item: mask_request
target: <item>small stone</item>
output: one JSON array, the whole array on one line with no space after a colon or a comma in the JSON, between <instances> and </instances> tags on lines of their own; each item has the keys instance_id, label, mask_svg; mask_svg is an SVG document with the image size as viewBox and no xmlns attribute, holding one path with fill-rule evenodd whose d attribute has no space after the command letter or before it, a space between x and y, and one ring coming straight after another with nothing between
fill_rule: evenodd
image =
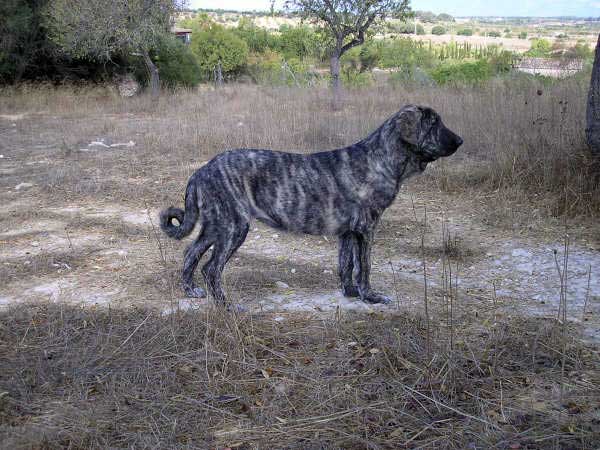
<instances>
[{"instance_id":1,"label":"small stone","mask_svg":"<svg viewBox=\"0 0 600 450\"><path fill-rule=\"evenodd\" d=\"M276 281L275 284L277 288L282 289L289 289L290 286L287 284L281 281Z\"/></svg>"},{"instance_id":2,"label":"small stone","mask_svg":"<svg viewBox=\"0 0 600 450\"><path fill-rule=\"evenodd\" d=\"M292 268L291 271L292 274L295 274L296 273L296 269L294 268Z\"/></svg>"},{"instance_id":3,"label":"small stone","mask_svg":"<svg viewBox=\"0 0 600 450\"><path fill-rule=\"evenodd\" d=\"M30 243L32 244L31 245L35 247L39 246L39 242L35 241L34 241Z\"/></svg>"},{"instance_id":4,"label":"small stone","mask_svg":"<svg viewBox=\"0 0 600 450\"><path fill-rule=\"evenodd\" d=\"M15 190L20 190L24 188L29 188L33 186L33 184L31 183L23 182L25 183L21 183L15 186Z\"/></svg>"}]
</instances>

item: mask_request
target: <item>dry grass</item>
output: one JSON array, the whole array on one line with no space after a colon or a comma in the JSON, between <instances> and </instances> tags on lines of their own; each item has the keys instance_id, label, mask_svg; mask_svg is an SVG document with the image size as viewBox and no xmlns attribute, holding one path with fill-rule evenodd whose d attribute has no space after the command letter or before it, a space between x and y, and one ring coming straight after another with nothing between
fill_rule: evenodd
<instances>
[{"instance_id":1,"label":"dry grass","mask_svg":"<svg viewBox=\"0 0 600 450\"><path fill-rule=\"evenodd\" d=\"M431 361L426 359L424 319L403 314L361 316L347 313L330 317L292 316L280 324L263 315L236 317L216 311L179 313L168 317L147 309L110 310L61 305L19 305L0 312L0 413L3 448L316 448L550 448L596 448L600 445L599 426L598 353L580 343L572 333L567 334L565 395L560 403L562 327L540 320L526 319L489 322L484 316L456 330L454 350L449 349L447 328L434 320Z\"/></svg>"},{"instance_id":2,"label":"dry grass","mask_svg":"<svg viewBox=\"0 0 600 450\"><path fill-rule=\"evenodd\" d=\"M87 90L68 88L56 89L27 87L20 90L5 90L0 98L0 113L28 113L25 119L17 122L17 135L7 135L7 147L46 142L48 148L31 156L64 159L68 164L42 167L33 165L28 168L29 176L37 176L43 187L64 195L78 197L116 195L152 198L180 191L182 180L203 161L226 148L245 147L308 150L346 145L362 137L402 105L410 102L431 105L441 113L446 123L464 137L465 143L459 154L432 167L425 181L453 195L463 193L470 197L481 194L494 198L494 215L513 208L529 211L533 205L540 217L570 216L597 217L600 212L599 165L589 156L584 139L585 96L587 84L585 77L563 81L546 87L537 82L517 77L495 81L484 88L470 89L434 88L395 89L382 86L347 93L343 110L334 114L330 112L328 91L238 86L197 93L182 91L163 96L155 106L145 97L130 100L118 98L112 91L101 88ZM135 150L83 153L79 151L92 138L108 137L117 142L136 141Z\"/></svg>"},{"instance_id":3,"label":"dry grass","mask_svg":"<svg viewBox=\"0 0 600 450\"><path fill-rule=\"evenodd\" d=\"M457 448L599 448L600 398L597 348L582 343L576 330L552 321L507 317L498 305L453 290L450 272L441 291L430 288L427 320L413 307L386 314L285 314L282 322L267 314L229 315L212 310L164 315L150 308L107 309L48 303L14 305L0 309L0 446L7 448ZM2 261L0 280L12 289L33 276L45 283L68 263L70 281L124 288L131 303L176 300L180 248L156 240L153 230L123 223L118 211L109 218L83 214L86 205L137 211L181 203L185 180L199 165L227 147L260 147L308 151L345 145L359 139L406 102L430 104L441 113L446 123L464 137L465 145L456 156L435 164L409 189L435 194L436 209L464 210L489 223L512 221L545 223L561 215L587 223L597 222L600 206L597 172L584 146L585 81L572 79L547 87L519 79L498 81L480 89L394 89L382 86L347 93L342 111L331 113L327 91L229 85L219 91L180 91L163 95L156 105L147 98L121 99L105 88L25 87L0 91L0 114L25 114L21 120L0 119L1 194L6 213L0 216L0 231L17 230L25 223L59 222L80 239L75 245ZM261 293L274 280L293 283L286 264L272 257L243 254L232 261L236 286L227 285L233 296L245 291ZM444 261L449 268L481 258L481 250L455 231L423 249L407 237L404 252ZM421 234L421 210L386 217L377 244L384 253L398 243L398 231L412 238ZM301 274L292 278L308 291L334 287L335 276L323 274L323 265L293 261ZM136 141L135 147L81 152L93 141L103 138L116 142ZM99 251L117 249L123 243L129 252L126 266ZM33 239L27 232L1 240L11 246ZM74 204L79 212L69 215L56 211ZM30 182L31 188L16 191L16 184ZM409 282L388 288L403 291ZM427 235L438 234L429 221Z\"/></svg>"}]
</instances>

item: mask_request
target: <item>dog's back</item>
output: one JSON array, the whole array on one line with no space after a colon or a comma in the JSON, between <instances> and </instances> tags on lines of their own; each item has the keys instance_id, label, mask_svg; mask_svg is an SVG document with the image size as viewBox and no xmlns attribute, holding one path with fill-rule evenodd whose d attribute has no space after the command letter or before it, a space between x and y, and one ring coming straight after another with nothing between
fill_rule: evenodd
<instances>
[{"instance_id":1,"label":"dog's back","mask_svg":"<svg viewBox=\"0 0 600 450\"><path fill-rule=\"evenodd\" d=\"M341 233L357 220L366 203L377 208L377 199L389 203L395 194L395 181L374 173L379 166L365 148L358 144L347 148L305 155L265 150L243 149L229 151L217 156L193 175L203 207L207 208L212 204L235 204L237 211L248 220L255 218L273 227L301 233L334 235Z\"/></svg>"}]
</instances>

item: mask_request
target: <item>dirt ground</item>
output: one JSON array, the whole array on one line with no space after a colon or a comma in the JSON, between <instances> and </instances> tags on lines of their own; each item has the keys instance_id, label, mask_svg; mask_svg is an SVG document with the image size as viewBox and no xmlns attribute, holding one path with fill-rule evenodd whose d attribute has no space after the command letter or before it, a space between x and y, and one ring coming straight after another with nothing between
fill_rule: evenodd
<instances>
[{"instance_id":1,"label":"dirt ground","mask_svg":"<svg viewBox=\"0 0 600 450\"><path fill-rule=\"evenodd\" d=\"M600 411L598 372L600 329L600 245L593 193L575 160L573 195L564 202L572 213L566 221L551 213L560 209L552 174L565 172L561 151L573 151L581 140L582 108L564 109L564 103L582 105L582 85L566 81L538 95L536 85L491 85L487 90L371 88L347 92L341 111L331 112L326 90L244 86L164 93L156 104L146 97L123 99L106 87L28 88L0 93L0 448L235 448L346 449L449 448L597 448ZM245 243L225 269L225 289L230 299L249 311L234 314L210 306L210 301L185 299L179 285L184 242L169 240L156 228L159 209L183 204L184 187L190 174L223 149L241 147L311 150L342 146L356 141L405 103L434 104L448 126L465 138L460 151L404 185L395 203L384 213L374 247L372 283L396 300L390 305L373 307L339 295L336 246L334 237L293 235L254 224ZM535 177L534 183L494 192L484 165L512 182L512 173ZM526 165L517 159L520 150L535 146L556 149L541 167L528 163L540 154L525 153ZM568 323L558 320L562 286L566 308Z\"/></svg>"},{"instance_id":2,"label":"dirt ground","mask_svg":"<svg viewBox=\"0 0 600 450\"><path fill-rule=\"evenodd\" d=\"M170 204L181 205L187 176L209 157L176 160L148 149L148 134L153 127L169 127L169 119L140 113L113 114L104 112L82 125L82 119L68 111L48 112L17 111L0 116L0 279L0 304L43 300L115 306L149 304L167 312L179 308L202 308L208 300L186 300L177 284L185 243L170 241L157 228L157 212ZM459 297L476 314L477 308L496 308L509 314L557 317L561 286L558 268L564 267L564 227L559 221L523 226L506 224L510 217L493 218L487 198L459 199L432 187L426 176L405 185L393 206L385 213L374 248L373 285L397 299L394 304L375 309L421 309L424 293L423 252L427 269L427 285L433 301L444 301L444 269L450 261ZM229 297L253 311L331 311L337 308L367 310L373 307L342 297L338 290L336 238L293 235L254 224L247 240L226 268L225 277ZM567 287L568 318L580 324L585 335L592 340L600 340L600 246L597 235L584 228L570 228ZM427 213L424 253L421 248L422 223ZM76 128L76 139L69 135Z\"/></svg>"}]
</instances>

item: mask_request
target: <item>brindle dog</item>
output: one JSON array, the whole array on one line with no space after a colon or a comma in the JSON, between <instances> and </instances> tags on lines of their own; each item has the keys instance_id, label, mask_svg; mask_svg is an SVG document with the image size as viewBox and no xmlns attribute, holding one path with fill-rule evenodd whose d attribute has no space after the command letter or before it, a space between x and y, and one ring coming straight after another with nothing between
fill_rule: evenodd
<instances>
[{"instance_id":1,"label":"brindle dog","mask_svg":"<svg viewBox=\"0 0 600 450\"><path fill-rule=\"evenodd\" d=\"M201 223L200 235L186 250L182 274L184 291L190 297L205 297L205 290L194 285L193 274L202 255L212 246L212 255L202 269L207 288L217 303L226 304L221 281L223 267L246 238L252 219L256 219L276 229L319 235L336 235L339 240L339 274L343 294L370 303L389 303L389 297L372 290L370 284L371 249L374 233L382 213L393 202L403 182L413 175L423 172L428 164L438 158L453 154L464 141L446 127L437 113L431 108L407 105L387 120L364 140L344 148L304 155L266 150L240 149L223 152L194 173L188 181L185 197L185 211L171 206L160 214L161 229L171 238L181 239L191 233L198 219Z\"/></svg>"}]
</instances>

